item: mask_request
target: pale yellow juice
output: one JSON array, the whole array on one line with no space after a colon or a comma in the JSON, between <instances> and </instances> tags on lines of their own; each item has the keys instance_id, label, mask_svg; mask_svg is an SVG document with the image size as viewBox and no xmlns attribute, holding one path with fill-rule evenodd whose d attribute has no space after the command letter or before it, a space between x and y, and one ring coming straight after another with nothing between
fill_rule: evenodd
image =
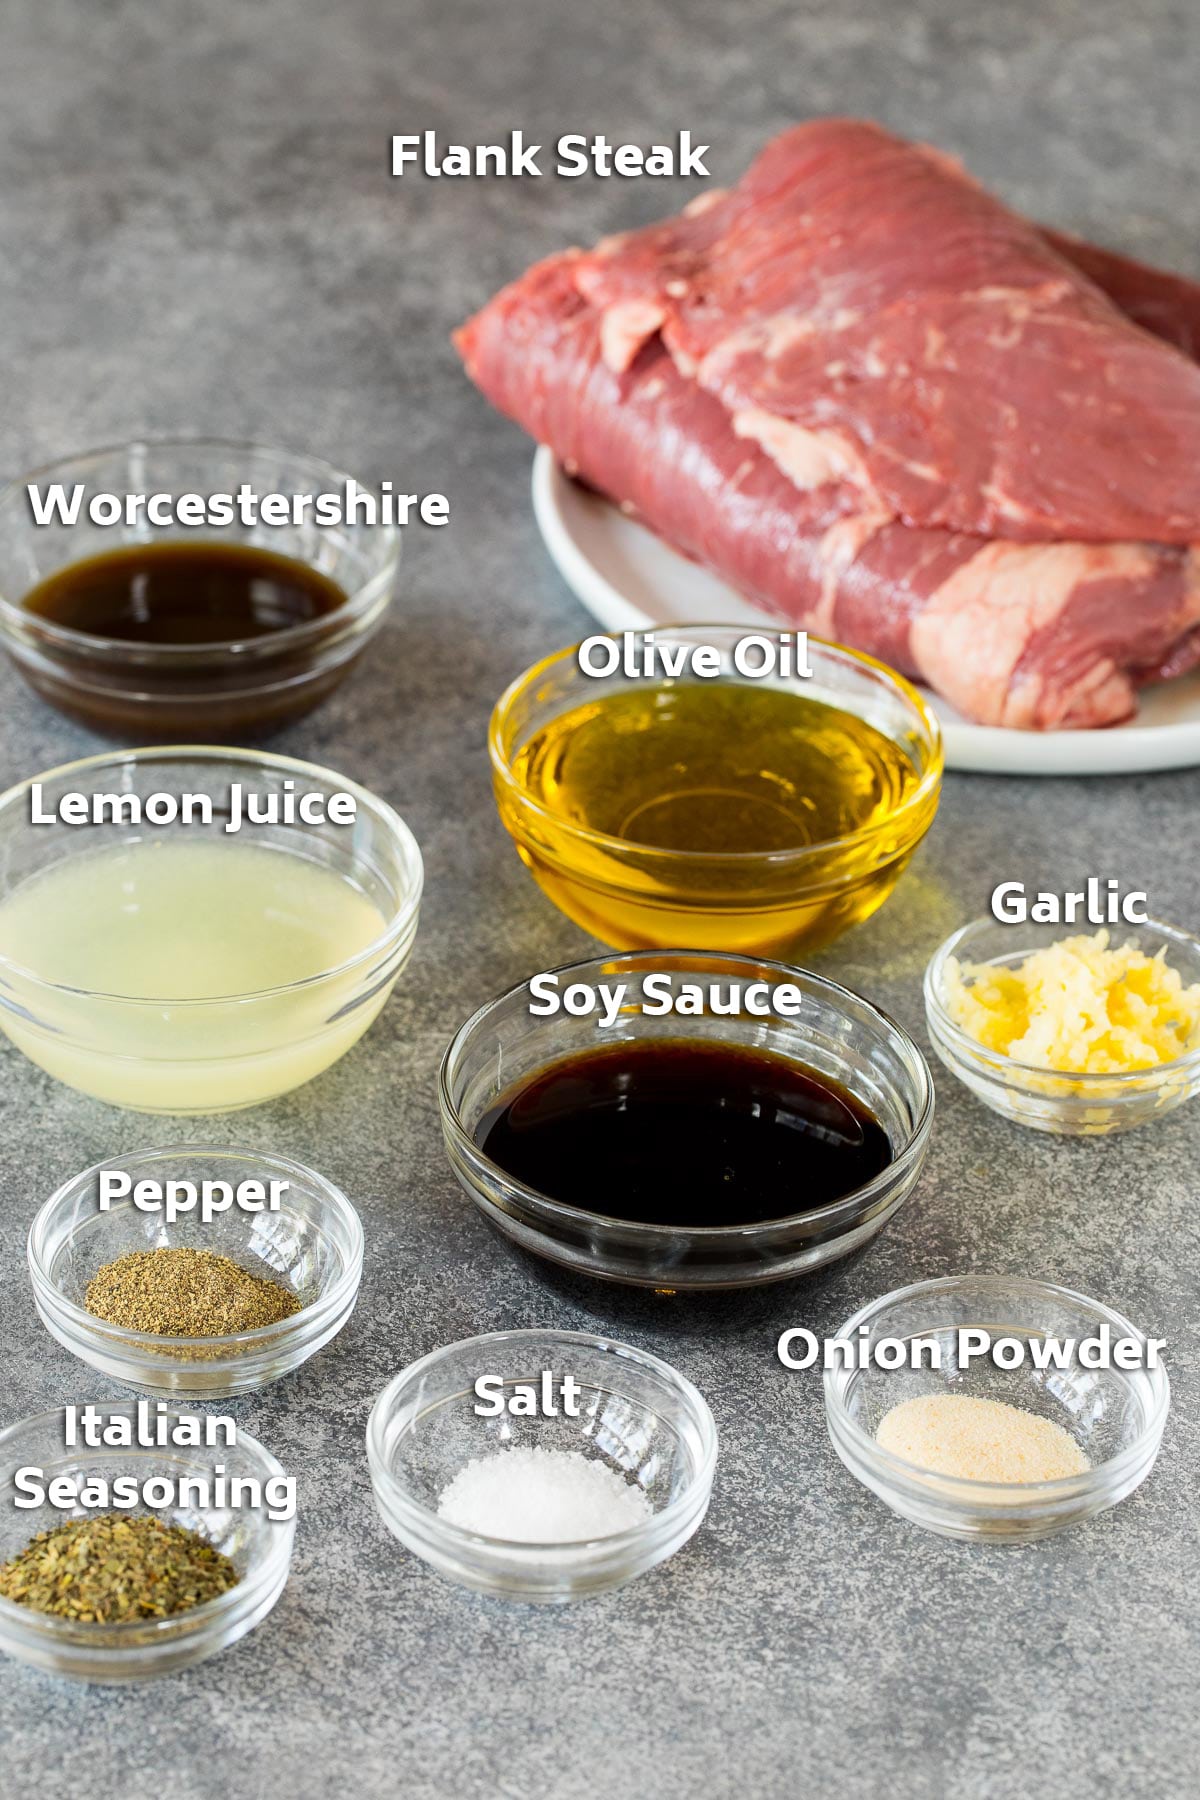
<instances>
[{"instance_id":1,"label":"pale yellow juice","mask_svg":"<svg viewBox=\"0 0 1200 1800\"><path fill-rule=\"evenodd\" d=\"M147 1111L208 1112L253 1104L308 1081L342 1055L376 1017L400 966L381 957L334 979L312 980L361 953L384 936L385 920L377 905L349 881L303 856L251 843L138 841L74 858L37 874L0 902L0 955L55 987L33 986L10 974L0 1026L31 1059L64 1082L116 1104ZM32 1018L12 1009L14 999Z\"/></svg>"}]
</instances>

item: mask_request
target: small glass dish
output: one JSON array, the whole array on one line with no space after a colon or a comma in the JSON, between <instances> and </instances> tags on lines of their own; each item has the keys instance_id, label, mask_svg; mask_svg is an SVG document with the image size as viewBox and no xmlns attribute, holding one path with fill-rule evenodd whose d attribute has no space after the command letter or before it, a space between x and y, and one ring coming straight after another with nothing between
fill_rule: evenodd
<instances>
[{"instance_id":1,"label":"small glass dish","mask_svg":"<svg viewBox=\"0 0 1200 1800\"><path fill-rule=\"evenodd\" d=\"M548 810L528 792L516 768L519 753L534 735L561 714L596 701L601 684L580 672L575 645L532 666L512 683L495 706L488 737L500 818L539 885L559 909L597 938L620 949L679 946L796 960L795 952L825 944L875 912L885 901L935 818L944 760L940 726L915 688L888 667L855 651L809 636L810 678L765 683L858 715L902 748L919 780L904 802L867 828L793 849L734 853L667 849L586 829ZM760 689L765 682L736 673L730 659L735 644L752 633L746 626L696 625L657 629L656 643L674 649L708 644L722 655L721 683ZM618 672L603 680L604 698L637 688L638 680ZM713 681L687 673L668 684L713 687Z\"/></svg>"},{"instance_id":2,"label":"small glass dish","mask_svg":"<svg viewBox=\"0 0 1200 1800\"><path fill-rule=\"evenodd\" d=\"M486 1594L514 1600L551 1604L572 1601L622 1585L675 1554L698 1529L708 1508L717 1455L717 1434L711 1411L698 1389L662 1360L635 1348L588 1334L550 1330L515 1330L488 1334L438 1349L403 1370L377 1397L367 1426L367 1450L376 1503L384 1524L408 1549L452 1581ZM654 1511L647 1521L603 1538L545 1545L504 1540L468 1531L437 1516L438 1498L467 1462L511 1446L584 1452L637 1483ZM502 1377L506 1392L517 1383L537 1383L545 1369L579 1383L578 1417L477 1416L474 1383L482 1375Z\"/></svg>"},{"instance_id":3,"label":"small glass dish","mask_svg":"<svg viewBox=\"0 0 1200 1800\"><path fill-rule=\"evenodd\" d=\"M258 1152L175 1146L109 1158L68 1181L43 1204L29 1232L27 1259L36 1308L49 1333L84 1362L142 1392L210 1400L259 1388L294 1369L333 1339L349 1319L357 1298L363 1259L363 1232L357 1213L343 1193L319 1174L287 1158ZM231 1335L198 1339L155 1335L115 1326L85 1310L85 1290L99 1268L130 1252L162 1247L214 1251L255 1273L279 1280L304 1302L300 1311L277 1323ZM100 1172L117 1168L134 1181L223 1181L235 1188L245 1180L287 1182L278 1209L248 1212L235 1205L202 1222L193 1210L168 1223L162 1211L139 1211L131 1197L112 1201L106 1211L99 1210Z\"/></svg>"},{"instance_id":4,"label":"small glass dish","mask_svg":"<svg viewBox=\"0 0 1200 1800\"><path fill-rule=\"evenodd\" d=\"M1026 1343L1051 1337L1081 1341L1108 1325L1114 1338L1147 1339L1120 1313L1068 1289L1041 1281L1012 1277L967 1276L925 1281L882 1297L857 1312L836 1335L857 1344L861 1328L870 1347L884 1340L934 1339L941 1347L941 1369L829 1368L823 1373L827 1424L835 1450L852 1474L899 1515L931 1531L962 1540L1017 1544L1056 1533L1118 1503L1146 1479L1157 1456L1171 1397L1164 1368L1085 1369L1076 1355L1062 1367L1038 1372L1025 1357L1016 1369L1002 1370L987 1355L958 1366L958 1331L977 1328ZM929 1473L879 1446L874 1434L893 1406L915 1397L945 1392L1005 1403L1054 1421L1076 1441L1093 1466L1081 1474L1043 1482L999 1484Z\"/></svg>"},{"instance_id":5,"label":"small glass dish","mask_svg":"<svg viewBox=\"0 0 1200 1800\"><path fill-rule=\"evenodd\" d=\"M36 1064L65 1084L109 1103L144 1112L204 1115L256 1105L300 1086L337 1062L374 1022L409 959L417 927L423 876L421 853L409 828L386 802L329 769L264 752L189 745L109 752L30 778L0 795L0 931L5 901L47 871L146 840L208 846L224 855L245 841L291 861L298 876L315 866L338 877L373 906L381 921L378 938L320 973L287 984L213 997L137 997L58 982L0 950L0 1029ZM43 808L54 813L65 793L115 790L125 795L209 796L213 821L147 827L123 822L77 829L31 825L31 791L40 782ZM357 814L352 824L255 824L233 834L225 831L233 782L281 805L289 792L354 796ZM232 911L227 936L241 915Z\"/></svg>"},{"instance_id":6,"label":"small glass dish","mask_svg":"<svg viewBox=\"0 0 1200 1800\"><path fill-rule=\"evenodd\" d=\"M1200 1088L1200 1048L1153 1068L1107 1073L1066 1074L1025 1064L982 1045L952 1019L946 1003L947 964L952 957L964 965L1016 966L1033 953L1080 932L1078 927L1040 924L1004 925L987 916L961 927L940 946L927 967L924 980L926 1016L932 1044L941 1062L989 1108L1020 1124L1043 1131L1070 1136L1106 1135L1144 1125L1195 1095ZM1110 927L1112 944L1131 943L1150 957L1165 949L1167 963L1179 973L1186 987L1200 982L1200 939L1173 926L1152 922Z\"/></svg>"},{"instance_id":7,"label":"small glass dish","mask_svg":"<svg viewBox=\"0 0 1200 1800\"><path fill-rule=\"evenodd\" d=\"M602 1043L708 1040L756 1047L798 1061L836 1080L867 1105L889 1135L894 1159L874 1180L831 1204L752 1225L677 1227L624 1220L584 1210L536 1191L511 1177L479 1149L474 1133L501 1093L556 1060L592 1048L598 1041L594 1017L530 1016L530 983L520 984L481 1008L461 1027L446 1052L439 1078L441 1117L449 1159L461 1186L490 1223L520 1248L577 1273L668 1292L751 1286L807 1274L858 1249L883 1228L916 1184L927 1151L934 1101L930 1073L917 1047L894 1021L860 996L808 971L756 959L687 951L646 951L601 958L560 968L561 985L626 979L636 994L642 973L664 974L677 995L683 983L718 979L796 984L804 1003L800 1016L648 1015L631 998Z\"/></svg>"},{"instance_id":8,"label":"small glass dish","mask_svg":"<svg viewBox=\"0 0 1200 1800\"><path fill-rule=\"evenodd\" d=\"M172 1617L112 1624L73 1621L0 1598L0 1650L51 1674L94 1683L130 1683L168 1674L222 1651L261 1623L279 1599L288 1577L296 1521L271 1519L264 1508L195 1507L189 1504L154 1511L162 1520L200 1533L232 1560L242 1579L222 1595ZM67 1448L64 1443L63 1412L61 1408L30 1417L0 1433L0 1564L17 1555L37 1534L85 1514L82 1508L64 1512L48 1503L18 1510L14 1504L16 1472L31 1467L44 1471L45 1486L57 1477L135 1478L141 1484L151 1478L197 1477L212 1483L218 1463L230 1479L249 1478L262 1484L285 1477L279 1462L254 1439L239 1429L235 1446L142 1448ZM107 1415L135 1420L137 1401L94 1401ZM152 1510L141 1506L121 1512L127 1518Z\"/></svg>"},{"instance_id":9,"label":"small glass dish","mask_svg":"<svg viewBox=\"0 0 1200 1800\"><path fill-rule=\"evenodd\" d=\"M340 684L380 627L392 597L400 551L400 532L395 526L354 522L335 526L240 524L171 529L147 525L143 512L135 525L96 526L88 520L86 500L95 494L236 495L244 483L257 495L344 492L350 477L319 459L252 444L199 439L132 442L84 453L30 472L0 489L0 642L30 686L51 705L100 733L135 742L237 742L264 737L310 712ZM22 604L32 589L67 564L133 545L159 541L233 544L269 550L315 569L346 592L345 604L322 616L262 635L197 644L149 644L96 635L53 622ZM75 524L36 524L27 493L29 485L85 488L85 501Z\"/></svg>"}]
</instances>

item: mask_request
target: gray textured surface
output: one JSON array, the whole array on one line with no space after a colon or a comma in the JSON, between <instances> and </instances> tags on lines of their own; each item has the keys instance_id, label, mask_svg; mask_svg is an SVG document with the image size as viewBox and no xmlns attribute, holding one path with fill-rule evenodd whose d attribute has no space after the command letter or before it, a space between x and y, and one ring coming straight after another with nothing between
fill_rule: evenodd
<instances>
[{"instance_id":1,"label":"gray textured surface","mask_svg":"<svg viewBox=\"0 0 1200 1800\"><path fill-rule=\"evenodd\" d=\"M269 1622L220 1659L141 1691L82 1691L6 1662L0 1670L4 1792L305 1796L846 1796L1179 1795L1196 1765L1197 1248L1195 1174L1200 1108L1106 1146L1043 1140L998 1121L941 1078L935 1143L919 1193L880 1242L820 1288L748 1302L723 1322L623 1305L605 1322L673 1359L711 1397L723 1442L709 1524L677 1560L619 1594L551 1615L484 1603L442 1583L387 1538L372 1509L361 1439L371 1399L395 1369L439 1343L502 1325L592 1321L503 1255L452 1186L440 1149L432 1082L443 1043L466 1012L511 981L587 948L524 876L494 817L482 745L489 704L512 673L577 634L582 619L538 545L527 499L527 446L468 390L445 338L451 324L537 254L669 208L669 182L390 183L388 133L429 127L470 142L519 124L541 141L573 129L644 142L686 124L713 141L713 174L730 178L771 130L812 111L863 111L967 153L978 173L1027 208L1170 263L1198 270L1195 17L1183 0L1059 0L1007 7L880 0L464 3L10 0L0 93L0 471L144 429L259 435L453 500L450 530L410 536L402 596L369 669L279 747L341 767L397 803L423 842L430 903L409 976L370 1036L324 1080L278 1105L212 1127L212 1138L277 1147L340 1181L363 1211L369 1250L359 1309L340 1340L295 1377L237 1406L238 1417L300 1476L302 1507L291 1585ZM1176 1404L1157 1473L1132 1501L1086 1528L1021 1553L955 1547L903 1525L850 1480L826 1443L818 1381L780 1372L771 1347L784 1323L831 1329L862 1301L912 1279L969 1268L1057 1277L1116 1304L1169 1343ZM1081 783L953 778L921 860L884 913L823 962L922 1033L918 976L929 949L1008 875L1051 885L1102 872L1149 888L1156 912L1195 929L1196 774ZM23 1234L46 1192L99 1155L177 1136L179 1126L106 1111L56 1086L0 1048L0 1277L5 1420L89 1392L90 1376L41 1331L24 1281ZM93 747L0 669L0 774L7 783Z\"/></svg>"}]
</instances>

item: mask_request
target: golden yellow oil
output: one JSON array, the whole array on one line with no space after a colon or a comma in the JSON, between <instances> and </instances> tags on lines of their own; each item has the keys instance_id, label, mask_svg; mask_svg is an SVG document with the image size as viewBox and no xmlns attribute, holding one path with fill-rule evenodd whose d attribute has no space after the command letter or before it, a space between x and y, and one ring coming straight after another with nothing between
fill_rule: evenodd
<instances>
[{"instance_id":1,"label":"golden yellow oil","mask_svg":"<svg viewBox=\"0 0 1200 1800\"><path fill-rule=\"evenodd\" d=\"M788 690L754 683L644 682L563 712L536 730L512 757L512 780L536 812L498 787L501 810L526 860L555 903L603 940L621 949L655 945L780 953L829 939L872 912L886 898L937 808L937 790L911 749L853 712Z\"/></svg>"}]
</instances>

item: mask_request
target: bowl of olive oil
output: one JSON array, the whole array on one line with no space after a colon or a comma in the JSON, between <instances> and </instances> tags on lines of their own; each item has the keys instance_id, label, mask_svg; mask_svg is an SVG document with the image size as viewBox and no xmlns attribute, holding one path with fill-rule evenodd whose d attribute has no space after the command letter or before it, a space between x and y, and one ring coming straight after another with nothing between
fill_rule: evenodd
<instances>
[{"instance_id":1,"label":"bowl of olive oil","mask_svg":"<svg viewBox=\"0 0 1200 1800\"><path fill-rule=\"evenodd\" d=\"M719 674L703 676L690 664L678 675L648 678L619 668L601 679L584 673L576 646L531 667L508 688L493 712L488 744L500 817L537 882L561 910L603 942L621 950L677 946L782 958L828 943L875 912L889 896L936 815L944 758L938 722L912 685L881 663L839 645L808 638L809 675L755 676L738 672L733 656L745 627L696 625L655 634L671 650L710 646L720 657Z\"/></svg>"}]
</instances>

